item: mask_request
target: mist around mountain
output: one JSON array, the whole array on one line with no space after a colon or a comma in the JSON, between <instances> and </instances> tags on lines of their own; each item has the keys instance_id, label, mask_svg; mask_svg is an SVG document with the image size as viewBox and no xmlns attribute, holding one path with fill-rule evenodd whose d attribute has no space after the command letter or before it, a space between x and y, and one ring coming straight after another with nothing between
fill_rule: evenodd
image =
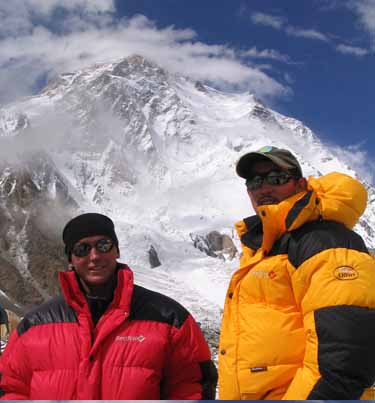
<instances>
[{"instance_id":1,"label":"mist around mountain","mask_svg":"<svg viewBox=\"0 0 375 403\"><path fill-rule=\"evenodd\" d=\"M234 222L253 213L242 180L235 175L235 163L242 154L268 144L289 149L300 159L305 176L319 176L335 170L357 177L355 170L342 161L301 122L273 111L249 93L237 94L220 92L201 83L170 73L140 56L132 56L113 63L99 64L84 70L66 73L49 83L39 95L21 100L0 109L0 283L0 302L22 311L58 292L56 272L66 267L61 238L62 228L69 218L82 212L101 212L113 218L120 243L121 260L134 269L136 283L171 296L185 305L216 342L225 293L231 274L238 264L238 253L233 259L222 254L220 258L209 256L194 246L193 240L214 231L230 237L239 250L239 241L233 230ZM368 208L356 228L370 248L375 248L375 190L366 183L369 193ZM162 265L151 269L148 252L152 245Z\"/></svg>"}]
</instances>

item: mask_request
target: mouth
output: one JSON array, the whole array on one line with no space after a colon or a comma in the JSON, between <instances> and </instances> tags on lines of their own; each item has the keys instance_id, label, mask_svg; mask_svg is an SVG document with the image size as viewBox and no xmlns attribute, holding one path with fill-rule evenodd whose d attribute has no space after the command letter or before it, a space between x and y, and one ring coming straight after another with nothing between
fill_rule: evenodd
<instances>
[{"instance_id":1,"label":"mouth","mask_svg":"<svg viewBox=\"0 0 375 403\"><path fill-rule=\"evenodd\" d=\"M257 200L257 204L260 205L267 205L278 204L279 202L278 200L271 196L263 196L265 197L261 197Z\"/></svg>"},{"instance_id":2,"label":"mouth","mask_svg":"<svg viewBox=\"0 0 375 403\"><path fill-rule=\"evenodd\" d=\"M96 272L103 271L105 268L102 266L96 266L92 267L89 267L88 270L91 271Z\"/></svg>"}]
</instances>

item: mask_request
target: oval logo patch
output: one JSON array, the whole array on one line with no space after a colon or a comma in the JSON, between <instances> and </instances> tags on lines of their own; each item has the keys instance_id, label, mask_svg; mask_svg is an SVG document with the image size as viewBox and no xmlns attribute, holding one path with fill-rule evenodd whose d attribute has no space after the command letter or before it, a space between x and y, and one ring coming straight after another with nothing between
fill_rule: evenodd
<instances>
[{"instance_id":1,"label":"oval logo patch","mask_svg":"<svg viewBox=\"0 0 375 403\"><path fill-rule=\"evenodd\" d=\"M343 266L336 268L334 271L334 275L337 279L342 280L352 280L358 278L358 273L354 268L347 266Z\"/></svg>"}]
</instances>

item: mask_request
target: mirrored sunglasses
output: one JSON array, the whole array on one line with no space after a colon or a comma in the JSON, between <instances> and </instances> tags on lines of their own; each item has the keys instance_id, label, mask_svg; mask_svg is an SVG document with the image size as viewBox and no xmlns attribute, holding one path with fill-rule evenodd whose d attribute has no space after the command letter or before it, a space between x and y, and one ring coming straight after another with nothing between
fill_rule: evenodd
<instances>
[{"instance_id":1,"label":"mirrored sunglasses","mask_svg":"<svg viewBox=\"0 0 375 403\"><path fill-rule=\"evenodd\" d=\"M265 181L270 185L274 186L278 186L283 185L289 182L293 178L297 178L297 177L286 172L280 171L271 171L264 174L258 174L246 180L246 186L248 190L256 190L260 188Z\"/></svg>"},{"instance_id":2,"label":"mirrored sunglasses","mask_svg":"<svg viewBox=\"0 0 375 403\"><path fill-rule=\"evenodd\" d=\"M78 243L74 246L72 250L72 254L77 257L83 257L88 256L93 247L96 251L100 253L106 253L110 252L114 245L113 241L109 239L99 239L99 240L94 243L95 244L83 243Z\"/></svg>"}]
</instances>

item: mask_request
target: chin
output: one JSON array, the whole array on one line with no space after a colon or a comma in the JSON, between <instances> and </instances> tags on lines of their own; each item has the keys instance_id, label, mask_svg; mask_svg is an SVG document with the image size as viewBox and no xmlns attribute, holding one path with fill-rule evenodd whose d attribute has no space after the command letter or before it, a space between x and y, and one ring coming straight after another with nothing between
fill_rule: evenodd
<instances>
[{"instance_id":1,"label":"chin","mask_svg":"<svg viewBox=\"0 0 375 403\"><path fill-rule=\"evenodd\" d=\"M279 204L279 201L273 200L274 201L269 201L261 202L257 203L258 208L259 206L270 205L274 205Z\"/></svg>"},{"instance_id":2,"label":"chin","mask_svg":"<svg viewBox=\"0 0 375 403\"><path fill-rule=\"evenodd\" d=\"M101 278L95 277L97 278L89 278L85 280L88 285L94 286L99 285L103 285L107 283L108 282L108 278L104 278L100 277Z\"/></svg>"}]
</instances>

